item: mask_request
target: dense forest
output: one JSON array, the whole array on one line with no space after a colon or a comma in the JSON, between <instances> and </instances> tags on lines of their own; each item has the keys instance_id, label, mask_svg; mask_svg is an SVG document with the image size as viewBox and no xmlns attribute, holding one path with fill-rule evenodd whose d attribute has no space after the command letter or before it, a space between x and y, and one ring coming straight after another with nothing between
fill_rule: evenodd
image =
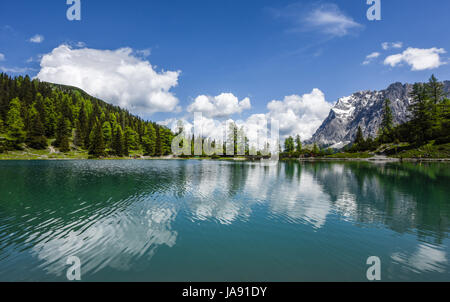
<instances>
[{"instance_id":1,"label":"dense forest","mask_svg":"<svg viewBox=\"0 0 450 302\"><path fill-rule=\"evenodd\" d=\"M9 150L21 150L28 148L42 150L53 146L63 153L73 151L88 151L90 156L94 157L113 156L128 156L131 151L139 151L148 156L163 156L171 153L171 142L174 135L169 129L152 122L145 121L123 109L106 103L90 96L78 88L42 82L36 79L32 80L28 76L11 78L6 74L0 73L0 153Z\"/></svg>"}]
</instances>

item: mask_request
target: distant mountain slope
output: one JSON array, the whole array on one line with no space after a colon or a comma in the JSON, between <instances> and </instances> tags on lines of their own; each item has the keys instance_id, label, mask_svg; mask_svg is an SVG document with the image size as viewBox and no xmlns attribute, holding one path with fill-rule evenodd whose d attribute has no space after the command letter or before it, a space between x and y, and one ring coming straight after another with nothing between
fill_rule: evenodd
<instances>
[{"instance_id":1,"label":"distant mountain slope","mask_svg":"<svg viewBox=\"0 0 450 302\"><path fill-rule=\"evenodd\" d=\"M331 110L329 115L313 136L307 143L316 143L323 146L332 146L336 148L344 147L355 139L358 126L361 126L365 137L376 137L381 124L384 100L389 98L391 101L395 125L407 122L409 118L408 108L410 104L411 99L409 95L414 85L410 84L394 83L384 90L378 91L363 91L355 93L348 97L341 98ZM444 91L450 96L450 81L444 81Z\"/></svg>"}]
</instances>

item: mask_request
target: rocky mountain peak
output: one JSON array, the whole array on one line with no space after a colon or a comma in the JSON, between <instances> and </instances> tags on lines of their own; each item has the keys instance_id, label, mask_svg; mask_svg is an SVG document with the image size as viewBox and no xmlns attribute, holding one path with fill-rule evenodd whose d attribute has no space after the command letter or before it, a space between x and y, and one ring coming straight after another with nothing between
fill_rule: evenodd
<instances>
[{"instance_id":1,"label":"rocky mountain peak","mask_svg":"<svg viewBox=\"0 0 450 302\"><path fill-rule=\"evenodd\" d=\"M360 91L346 97L340 98L331 110L329 115L325 120L321 126L307 143L316 143L323 146L331 146L336 148L340 148L354 141L358 127L362 127L361 128L365 137L376 137L380 128L383 112L383 107L385 99L390 99L395 124L399 124L407 122L410 118L408 108L411 101L410 95L413 85L397 82L390 85L387 89L379 91ZM450 95L450 81L444 81L444 91Z\"/></svg>"}]
</instances>

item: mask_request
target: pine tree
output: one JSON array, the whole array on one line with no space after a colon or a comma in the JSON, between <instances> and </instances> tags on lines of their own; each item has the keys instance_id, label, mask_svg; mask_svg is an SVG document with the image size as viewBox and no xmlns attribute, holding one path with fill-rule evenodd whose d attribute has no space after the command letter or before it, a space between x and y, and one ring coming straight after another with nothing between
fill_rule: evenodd
<instances>
[{"instance_id":1,"label":"pine tree","mask_svg":"<svg viewBox=\"0 0 450 302\"><path fill-rule=\"evenodd\" d=\"M433 103L435 105L439 104L443 99L445 95L444 90L443 92L444 85L438 81L434 74L433 74L429 80L429 82L425 85L426 93Z\"/></svg>"},{"instance_id":2,"label":"pine tree","mask_svg":"<svg viewBox=\"0 0 450 302\"><path fill-rule=\"evenodd\" d=\"M154 156L155 155L156 133L154 128L152 124L149 124L145 131L144 135L142 139L143 143L143 147L146 155L150 156Z\"/></svg>"},{"instance_id":3,"label":"pine tree","mask_svg":"<svg viewBox=\"0 0 450 302\"><path fill-rule=\"evenodd\" d=\"M62 147L67 150L68 149L67 145L68 145L69 138L71 137L71 130L70 121L66 118L62 116L61 116L59 120L58 125L56 131L56 138L53 144L56 148L57 147L61 148L62 141L64 141L65 146Z\"/></svg>"},{"instance_id":4,"label":"pine tree","mask_svg":"<svg viewBox=\"0 0 450 302\"><path fill-rule=\"evenodd\" d=\"M393 119L391 105L391 101L388 99L386 99L384 103L383 113L383 117L381 125L382 129L385 134L387 134L391 132L393 127Z\"/></svg>"},{"instance_id":5,"label":"pine tree","mask_svg":"<svg viewBox=\"0 0 450 302\"><path fill-rule=\"evenodd\" d=\"M156 127L156 132L155 149L155 155L158 156L162 156L163 154L162 142L161 138L161 134L160 127Z\"/></svg>"},{"instance_id":6,"label":"pine tree","mask_svg":"<svg viewBox=\"0 0 450 302\"><path fill-rule=\"evenodd\" d=\"M412 105L410 106L410 110L412 114L412 123L411 121L413 136L413 142L419 145L423 144L430 137L432 125L433 125L432 104L427 97L427 93L426 88L423 84L417 83L413 85L413 90L411 94L413 101Z\"/></svg>"},{"instance_id":7,"label":"pine tree","mask_svg":"<svg viewBox=\"0 0 450 302\"><path fill-rule=\"evenodd\" d=\"M360 145L364 144L364 138L362 130L360 126L359 125L356 136L354 143L358 145Z\"/></svg>"},{"instance_id":8,"label":"pine tree","mask_svg":"<svg viewBox=\"0 0 450 302\"><path fill-rule=\"evenodd\" d=\"M127 126L123 135L123 156L129 157L130 144L131 128L128 127Z\"/></svg>"},{"instance_id":9,"label":"pine tree","mask_svg":"<svg viewBox=\"0 0 450 302\"><path fill-rule=\"evenodd\" d=\"M302 144L300 135L297 135L295 140L296 146L296 152L301 152L302 150Z\"/></svg>"},{"instance_id":10,"label":"pine tree","mask_svg":"<svg viewBox=\"0 0 450 302\"><path fill-rule=\"evenodd\" d=\"M83 140L83 146L86 148L90 147L89 146L90 141L89 140L89 136L90 132L88 130L88 121L85 106L84 102L81 106L78 116L80 131L80 136Z\"/></svg>"},{"instance_id":11,"label":"pine tree","mask_svg":"<svg viewBox=\"0 0 450 302\"><path fill-rule=\"evenodd\" d=\"M64 153L66 153L70 151L70 148L69 137L66 135L62 137L61 138L59 146L59 150Z\"/></svg>"},{"instance_id":12,"label":"pine tree","mask_svg":"<svg viewBox=\"0 0 450 302\"><path fill-rule=\"evenodd\" d=\"M36 110L39 115L39 116L41 123L44 123L46 120L46 115L44 103L44 99L41 93L37 93L35 98L36 100L33 106ZM44 130L45 132L45 129Z\"/></svg>"},{"instance_id":13,"label":"pine tree","mask_svg":"<svg viewBox=\"0 0 450 302\"><path fill-rule=\"evenodd\" d=\"M320 150L316 143L315 143L313 147L312 153L315 155L318 155L320 152Z\"/></svg>"},{"instance_id":14,"label":"pine tree","mask_svg":"<svg viewBox=\"0 0 450 302\"><path fill-rule=\"evenodd\" d=\"M44 109L45 121L45 134L48 138L52 138L55 136L57 127L57 112L52 100L48 97L47 96L44 100L44 104L43 105Z\"/></svg>"},{"instance_id":15,"label":"pine tree","mask_svg":"<svg viewBox=\"0 0 450 302\"><path fill-rule=\"evenodd\" d=\"M84 136L83 132L81 128L81 124L79 120L77 119L75 122L75 132L74 141L74 145L78 147L83 147L84 143Z\"/></svg>"},{"instance_id":16,"label":"pine tree","mask_svg":"<svg viewBox=\"0 0 450 302\"><path fill-rule=\"evenodd\" d=\"M113 151L114 155L119 156L123 156L123 133L122 129L120 125L117 125L114 131L114 133L111 146Z\"/></svg>"},{"instance_id":17,"label":"pine tree","mask_svg":"<svg viewBox=\"0 0 450 302\"><path fill-rule=\"evenodd\" d=\"M32 118L31 129L28 133L27 135L27 139L26 141L28 146L33 149L42 150L46 149L48 145L47 140L45 136L45 130L43 125L41 121L40 114L35 110Z\"/></svg>"},{"instance_id":18,"label":"pine tree","mask_svg":"<svg viewBox=\"0 0 450 302\"><path fill-rule=\"evenodd\" d=\"M14 98L10 104L10 108L8 112L6 121L8 129L8 135L14 142L15 147L19 147L17 146L24 141L25 137L25 132L24 130L25 126L22 118L20 113L21 111L21 106L19 98Z\"/></svg>"},{"instance_id":19,"label":"pine tree","mask_svg":"<svg viewBox=\"0 0 450 302\"><path fill-rule=\"evenodd\" d=\"M289 136L285 141L284 147L284 151L287 153L291 153L293 152L295 148L294 144L294 140L292 136Z\"/></svg>"},{"instance_id":20,"label":"pine tree","mask_svg":"<svg viewBox=\"0 0 450 302\"><path fill-rule=\"evenodd\" d=\"M105 154L105 148L103 136L103 133L101 125L99 121L95 122L95 123L94 127L90 136L90 140L89 153L90 155L98 157L106 155Z\"/></svg>"},{"instance_id":21,"label":"pine tree","mask_svg":"<svg viewBox=\"0 0 450 302\"><path fill-rule=\"evenodd\" d=\"M126 143L128 146L128 150L137 150L138 148L138 133L128 126L127 126L124 133L124 140L126 136Z\"/></svg>"},{"instance_id":22,"label":"pine tree","mask_svg":"<svg viewBox=\"0 0 450 302\"><path fill-rule=\"evenodd\" d=\"M103 135L104 139L105 146L108 147L111 145L112 141L112 130L111 125L109 121L105 121L102 126Z\"/></svg>"},{"instance_id":23,"label":"pine tree","mask_svg":"<svg viewBox=\"0 0 450 302\"><path fill-rule=\"evenodd\" d=\"M379 133L380 142L387 143L392 142L393 140L393 118L391 106L391 103L389 99L386 99L384 103L383 110L383 114L381 123Z\"/></svg>"}]
</instances>

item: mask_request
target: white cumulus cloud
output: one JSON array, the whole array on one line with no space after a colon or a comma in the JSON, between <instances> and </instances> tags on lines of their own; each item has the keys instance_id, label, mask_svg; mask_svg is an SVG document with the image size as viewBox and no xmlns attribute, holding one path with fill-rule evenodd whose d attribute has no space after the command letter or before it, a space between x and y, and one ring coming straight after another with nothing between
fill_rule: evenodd
<instances>
[{"instance_id":1,"label":"white cumulus cloud","mask_svg":"<svg viewBox=\"0 0 450 302\"><path fill-rule=\"evenodd\" d=\"M128 109L132 112L138 114L152 114L158 112L170 112L179 110L177 97L171 92L172 88L177 86L180 71L156 71L150 63L133 55L134 51L130 48L123 48L115 50L102 50L85 48L73 49L67 45L61 45L42 57L40 65L41 69L37 76L40 80L79 87L92 95L108 102Z\"/></svg>"},{"instance_id":2,"label":"white cumulus cloud","mask_svg":"<svg viewBox=\"0 0 450 302\"><path fill-rule=\"evenodd\" d=\"M403 43L401 42L383 42L382 45L383 50L387 50L393 48L394 48L398 49L403 47Z\"/></svg>"},{"instance_id":3,"label":"white cumulus cloud","mask_svg":"<svg viewBox=\"0 0 450 302\"><path fill-rule=\"evenodd\" d=\"M4 61L5 59L5 55L1 53L0 54L0 61Z\"/></svg>"},{"instance_id":4,"label":"white cumulus cloud","mask_svg":"<svg viewBox=\"0 0 450 302\"><path fill-rule=\"evenodd\" d=\"M44 40L44 36L37 34L35 35L29 39L29 42L34 43L42 43Z\"/></svg>"},{"instance_id":5,"label":"white cumulus cloud","mask_svg":"<svg viewBox=\"0 0 450 302\"><path fill-rule=\"evenodd\" d=\"M418 49L420 48L408 48L402 53L389 56L385 59L384 64L393 67L395 67L403 63L405 63L411 66L411 70L416 71L431 69L437 68L447 63L441 61L440 55L447 52L442 48Z\"/></svg>"},{"instance_id":6,"label":"white cumulus cloud","mask_svg":"<svg viewBox=\"0 0 450 302\"><path fill-rule=\"evenodd\" d=\"M269 111L268 117L279 121L280 125L280 136L285 137L291 135L293 136L299 134L303 140L311 138L314 133L320 126L329 113L332 105L326 101L324 93L320 89L314 88L311 93L302 95L303 96L296 95L286 96L283 101L279 101L275 100L269 103L267 107Z\"/></svg>"},{"instance_id":7,"label":"white cumulus cloud","mask_svg":"<svg viewBox=\"0 0 450 302\"><path fill-rule=\"evenodd\" d=\"M203 95L198 96L193 103L188 106L187 110L189 113L200 112L205 116L211 118L219 118L228 117L234 114L239 114L246 110L251 109L251 104L249 98L245 98L239 102L239 99L231 93L223 93L219 95L214 97Z\"/></svg>"},{"instance_id":8,"label":"white cumulus cloud","mask_svg":"<svg viewBox=\"0 0 450 302\"><path fill-rule=\"evenodd\" d=\"M371 63L374 59L378 58L381 54L378 52L374 52L366 56L366 58L364 62L363 61L363 65L367 65Z\"/></svg>"},{"instance_id":9,"label":"white cumulus cloud","mask_svg":"<svg viewBox=\"0 0 450 302\"><path fill-rule=\"evenodd\" d=\"M222 140L226 139L226 131L228 123L233 122L239 127L243 127L246 135L249 138L251 145L258 145L261 149L264 145L265 141L270 141L271 145L275 147L275 143L270 137L270 124L274 121L278 121L281 141L290 136L300 135L303 140L310 139L314 133L320 126L331 110L332 105L326 101L324 93L318 89L313 89L311 93L300 95L295 95L287 96L281 101L274 100L267 104L268 113L253 114L245 120L234 120L230 119L226 120L215 119L212 117L205 116L199 121L195 128L195 132L203 134L201 136ZM174 118L158 123L167 126L175 132L178 126L178 120ZM192 133L194 126L192 121L185 119L181 119L186 133Z\"/></svg>"}]
</instances>

